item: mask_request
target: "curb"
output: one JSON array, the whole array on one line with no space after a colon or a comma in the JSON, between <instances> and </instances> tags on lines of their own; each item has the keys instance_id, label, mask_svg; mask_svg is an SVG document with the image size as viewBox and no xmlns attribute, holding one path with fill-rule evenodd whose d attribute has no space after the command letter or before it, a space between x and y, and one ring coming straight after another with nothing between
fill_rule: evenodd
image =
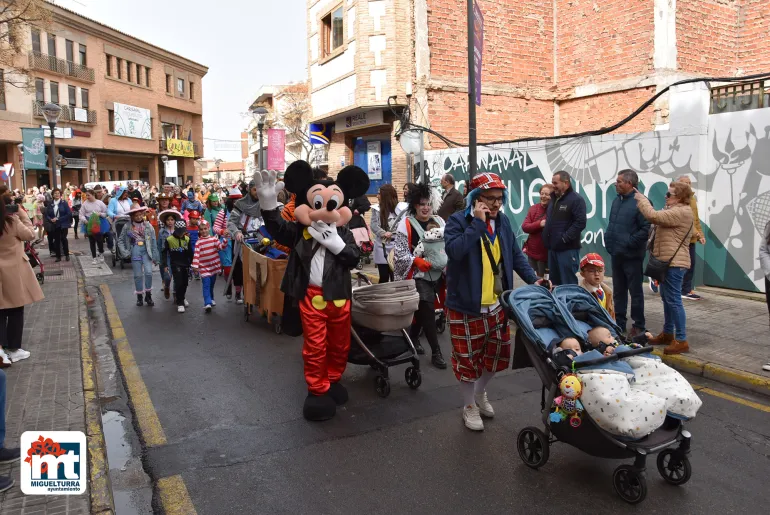
<instances>
[{"instance_id":1,"label":"curb","mask_svg":"<svg viewBox=\"0 0 770 515\"><path fill-rule=\"evenodd\" d=\"M79 303L79 318L81 337L81 353L82 375L86 430L88 444L89 466L89 489L91 513L114 513L114 502L112 490L110 485L106 446L101 417L101 405L98 398L95 370L91 354L90 325L87 310L87 298L85 290L85 282L82 276L82 270L78 269L77 288Z\"/></svg>"},{"instance_id":2,"label":"curb","mask_svg":"<svg viewBox=\"0 0 770 515\"><path fill-rule=\"evenodd\" d=\"M661 350L656 348L653 353L660 357L663 361L674 369L740 388L764 395L770 395L770 377L762 376L748 372L731 368L726 366L683 355L664 355Z\"/></svg>"}]
</instances>

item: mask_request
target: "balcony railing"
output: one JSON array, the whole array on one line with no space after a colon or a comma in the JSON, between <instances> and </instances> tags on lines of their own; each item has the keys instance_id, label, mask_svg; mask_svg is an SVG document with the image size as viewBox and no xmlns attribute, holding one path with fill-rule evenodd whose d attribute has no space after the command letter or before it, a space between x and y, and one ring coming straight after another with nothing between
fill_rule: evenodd
<instances>
[{"instance_id":1,"label":"balcony railing","mask_svg":"<svg viewBox=\"0 0 770 515\"><path fill-rule=\"evenodd\" d=\"M94 125L97 123L97 114L95 110L82 109L77 115L76 112L77 108L67 105L63 105L59 104L62 110L58 121L64 121ZM44 118L42 107L46 104L44 101L37 101L33 101L33 116L40 118Z\"/></svg>"},{"instance_id":2,"label":"balcony railing","mask_svg":"<svg viewBox=\"0 0 770 515\"><path fill-rule=\"evenodd\" d=\"M710 114L714 114L764 108L765 107L770 107L770 81L760 80L750 82L719 86L711 87L711 97Z\"/></svg>"},{"instance_id":3,"label":"balcony railing","mask_svg":"<svg viewBox=\"0 0 770 515\"><path fill-rule=\"evenodd\" d=\"M159 142L159 150L163 152L167 152L167 146L166 139L160 139ZM193 147L195 158L201 157L201 155L199 151L199 146L197 143L193 142Z\"/></svg>"},{"instance_id":4,"label":"balcony railing","mask_svg":"<svg viewBox=\"0 0 770 515\"><path fill-rule=\"evenodd\" d=\"M93 69L79 64L39 52L34 51L29 53L29 67L32 69L42 70L78 79L83 81L95 83L95 73Z\"/></svg>"}]
</instances>

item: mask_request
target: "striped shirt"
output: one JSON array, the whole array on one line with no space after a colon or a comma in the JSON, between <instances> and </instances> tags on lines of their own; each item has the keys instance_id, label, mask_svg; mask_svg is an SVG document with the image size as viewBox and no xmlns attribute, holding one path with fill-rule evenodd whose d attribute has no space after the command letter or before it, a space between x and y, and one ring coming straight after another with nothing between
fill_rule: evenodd
<instances>
[{"instance_id":1,"label":"striped shirt","mask_svg":"<svg viewBox=\"0 0 770 515\"><path fill-rule=\"evenodd\" d=\"M215 236L211 236L204 238L200 238L197 242L195 246L192 268L197 269L202 277L214 276L220 272L221 266L218 251L224 249L226 245L226 240L221 241Z\"/></svg>"}]
</instances>

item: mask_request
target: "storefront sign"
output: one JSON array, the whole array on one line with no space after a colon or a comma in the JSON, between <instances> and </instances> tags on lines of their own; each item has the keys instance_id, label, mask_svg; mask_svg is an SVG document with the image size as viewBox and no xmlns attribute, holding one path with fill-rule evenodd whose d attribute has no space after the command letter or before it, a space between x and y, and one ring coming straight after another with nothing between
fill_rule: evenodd
<instances>
[{"instance_id":1,"label":"storefront sign","mask_svg":"<svg viewBox=\"0 0 770 515\"><path fill-rule=\"evenodd\" d=\"M335 132L338 133L360 129L384 124L383 117L383 113L380 109L376 111L368 111L356 113L336 120L335 123Z\"/></svg>"},{"instance_id":2,"label":"storefront sign","mask_svg":"<svg viewBox=\"0 0 770 515\"><path fill-rule=\"evenodd\" d=\"M195 158L194 149L193 141L175 139L166 139L166 148L170 156L187 157Z\"/></svg>"},{"instance_id":3,"label":"storefront sign","mask_svg":"<svg viewBox=\"0 0 770 515\"><path fill-rule=\"evenodd\" d=\"M73 133L72 128L68 128L56 127L54 131L54 134L57 139L70 139L73 137ZM50 126L45 125L41 125L41 127L44 131L44 136L50 138L51 136Z\"/></svg>"},{"instance_id":4,"label":"storefront sign","mask_svg":"<svg viewBox=\"0 0 770 515\"><path fill-rule=\"evenodd\" d=\"M115 102L114 105L114 131L116 135L148 140L152 140L151 121L151 110L123 104Z\"/></svg>"},{"instance_id":5,"label":"storefront sign","mask_svg":"<svg viewBox=\"0 0 770 515\"><path fill-rule=\"evenodd\" d=\"M277 171L285 171L285 129L268 129L267 134L268 141L267 158L267 169Z\"/></svg>"},{"instance_id":6,"label":"storefront sign","mask_svg":"<svg viewBox=\"0 0 770 515\"><path fill-rule=\"evenodd\" d=\"M75 169L75 168L80 169L84 169L88 168L88 160L79 158L66 158L66 164L63 165L64 168Z\"/></svg>"},{"instance_id":7,"label":"storefront sign","mask_svg":"<svg viewBox=\"0 0 770 515\"><path fill-rule=\"evenodd\" d=\"M23 128L22 131L24 166L25 169L35 169L44 170L48 169L45 147L44 133L43 129L39 129Z\"/></svg>"},{"instance_id":8,"label":"storefront sign","mask_svg":"<svg viewBox=\"0 0 770 515\"><path fill-rule=\"evenodd\" d=\"M371 141L367 143L367 158L368 168L367 172L370 180L381 180L382 176L381 141Z\"/></svg>"}]
</instances>

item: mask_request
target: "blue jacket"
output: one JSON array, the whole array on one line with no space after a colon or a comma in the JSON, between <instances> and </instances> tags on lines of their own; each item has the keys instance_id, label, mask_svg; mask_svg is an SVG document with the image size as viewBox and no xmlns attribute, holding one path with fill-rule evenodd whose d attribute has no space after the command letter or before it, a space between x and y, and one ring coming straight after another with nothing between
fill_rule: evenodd
<instances>
[{"instance_id":1,"label":"blue jacket","mask_svg":"<svg viewBox=\"0 0 770 515\"><path fill-rule=\"evenodd\" d=\"M59 203L57 222L55 222L55 226L61 228L69 228L72 224L72 213L70 208L65 200L61 199ZM45 215L47 220L50 222L53 217L54 219L54 207L52 203L46 207Z\"/></svg>"},{"instance_id":2,"label":"blue jacket","mask_svg":"<svg viewBox=\"0 0 770 515\"><path fill-rule=\"evenodd\" d=\"M581 248L581 235L586 226L586 205L585 200L571 188L559 199L553 192L547 208L546 223L542 233L543 242L546 248L551 251L563 251Z\"/></svg>"},{"instance_id":3,"label":"blue jacket","mask_svg":"<svg viewBox=\"0 0 770 515\"><path fill-rule=\"evenodd\" d=\"M445 249L448 257L447 272L447 291L446 306L451 309L472 316L481 314L482 253L481 238L486 231L486 224L470 215L460 211L449 217L444 231ZM517 243L507 215L500 213L496 221L496 233L500 239L503 277L503 289L513 289L513 270L527 283L532 285L538 278Z\"/></svg>"},{"instance_id":4,"label":"blue jacket","mask_svg":"<svg viewBox=\"0 0 770 515\"><path fill-rule=\"evenodd\" d=\"M646 220L637 207L637 202L634 197L635 193L633 191L625 195L618 195L612 203L608 225L604 236L606 249L610 255L630 259L641 259L645 256L650 227L650 223Z\"/></svg>"}]
</instances>

